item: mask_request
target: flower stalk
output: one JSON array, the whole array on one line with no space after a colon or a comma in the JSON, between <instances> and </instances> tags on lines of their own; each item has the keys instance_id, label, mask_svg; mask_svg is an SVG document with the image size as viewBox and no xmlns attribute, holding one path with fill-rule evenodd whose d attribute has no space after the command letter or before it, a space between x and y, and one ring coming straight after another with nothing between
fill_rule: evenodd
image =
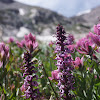
<instances>
[{"instance_id":1,"label":"flower stalk","mask_svg":"<svg viewBox=\"0 0 100 100\"><path fill-rule=\"evenodd\" d=\"M24 46L26 48L26 52L24 52L24 59L22 68L24 71L23 75L24 79L24 84L23 85L24 91L24 95L26 98L27 99L31 98L31 100L35 100L35 99L39 98L39 94L40 94L38 87L37 89L38 84L36 80L38 79L38 76L36 74L37 71L34 65L35 64L32 60L34 56L33 57L33 53L37 47L37 43L34 36L32 36L31 32L30 34L25 36L25 40L24 41L23 39L24 43L23 45L20 44L22 48Z\"/></svg>"},{"instance_id":2,"label":"flower stalk","mask_svg":"<svg viewBox=\"0 0 100 100\"><path fill-rule=\"evenodd\" d=\"M70 93L70 91L74 89L74 77L72 73L73 69L74 69L72 65L72 61L70 53L71 53L70 49L67 48L67 46L71 44L73 39L69 39L70 37L72 38L71 36L67 37L66 38L65 33L66 33L64 29L61 25L58 25L57 30L56 36L57 38L56 45L57 45L55 53L56 51L57 55L56 58L57 62L57 65L56 63L57 67L58 72L59 71L58 75L59 77L58 82L58 86L60 90L60 94L61 98L63 98L65 100L70 100L75 96Z\"/></svg>"}]
</instances>

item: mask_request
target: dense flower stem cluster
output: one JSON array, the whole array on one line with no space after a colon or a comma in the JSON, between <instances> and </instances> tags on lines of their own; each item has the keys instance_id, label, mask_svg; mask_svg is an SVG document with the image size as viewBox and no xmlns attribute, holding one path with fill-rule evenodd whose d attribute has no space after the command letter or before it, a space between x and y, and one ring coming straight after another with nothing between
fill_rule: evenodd
<instances>
[{"instance_id":1,"label":"dense flower stem cluster","mask_svg":"<svg viewBox=\"0 0 100 100\"><path fill-rule=\"evenodd\" d=\"M57 55L56 60L57 58L57 65L56 63L57 67L58 72L59 70L58 77L59 77L58 80L59 83L58 84L60 90L61 98L63 98L65 100L71 100L73 97L74 96L70 94L70 90L73 90L74 88L73 83L74 85L74 78L72 74L73 67L72 66L72 61L71 57L69 53L70 53L70 51L67 47L67 45L70 45L68 44L72 42L68 41L72 39L67 39L70 38L65 36L65 32L62 26L58 25L57 30L57 34L56 32L57 38L56 46L57 44L56 51Z\"/></svg>"},{"instance_id":2,"label":"dense flower stem cluster","mask_svg":"<svg viewBox=\"0 0 100 100\"><path fill-rule=\"evenodd\" d=\"M9 60L9 47L5 45L6 44L2 42L1 44L0 42L0 68L4 69L3 70L2 69L3 73L5 73L7 69L6 70L6 65ZM6 79L6 75L3 80L3 81L5 85L4 89L5 87L5 90L7 88ZM4 91L4 90L3 91L5 96L5 100L7 100L7 96L5 92ZM1 88L3 89L3 86L2 85L0 81ZM1 72L0 71L0 73L1 73Z\"/></svg>"},{"instance_id":3,"label":"dense flower stem cluster","mask_svg":"<svg viewBox=\"0 0 100 100\"><path fill-rule=\"evenodd\" d=\"M22 63L24 63L23 67L22 67L24 71L23 76L24 77L25 77L23 86L24 88L24 96L26 96L26 99L31 98L31 100L36 100L34 99L38 98L40 93L38 87L37 89L38 84L36 80L38 79L38 75L37 77L36 72L37 72L35 67L34 64L33 60L32 62L33 57L32 53L33 53L37 46L37 43L35 41L35 37L34 37L30 34L26 36L25 37L25 41L24 39L25 43L24 46L26 47L26 51L28 51L24 53L24 62Z\"/></svg>"},{"instance_id":4,"label":"dense flower stem cluster","mask_svg":"<svg viewBox=\"0 0 100 100\"><path fill-rule=\"evenodd\" d=\"M25 71L23 75L24 76L26 76L24 81L25 91L26 89L25 93L24 91L26 98L31 98L33 100L38 97L39 91L39 89L34 89L34 87L38 86L38 83L35 81L33 80L38 78L36 74L35 76L36 71L34 70L35 66L34 68L33 63L31 60L32 60L32 56L31 53L27 52L25 53L24 54L24 60L25 66L24 64ZM34 72L34 76L33 74Z\"/></svg>"}]
</instances>

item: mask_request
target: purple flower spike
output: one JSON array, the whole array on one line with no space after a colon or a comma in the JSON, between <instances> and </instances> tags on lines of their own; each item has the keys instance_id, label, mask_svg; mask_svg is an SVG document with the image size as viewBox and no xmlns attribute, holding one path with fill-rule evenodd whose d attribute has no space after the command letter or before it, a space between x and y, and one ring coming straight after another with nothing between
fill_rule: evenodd
<instances>
[{"instance_id":1,"label":"purple flower spike","mask_svg":"<svg viewBox=\"0 0 100 100\"><path fill-rule=\"evenodd\" d=\"M31 100L34 100L38 98L40 93L38 87L37 89L38 84L36 80L38 79L38 76L36 74L37 70L36 72L35 67L33 64L32 59L33 58L32 54L37 46L37 42L35 41L35 37L32 36L32 34L27 35L25 37L25 41L24 39L25 42L24 43L22 42L19 46L23 47L24 46L25 46L27 50L28 51L24 53L24 63L23 61L24 65L22 67L24 71L23 75L24 79L24 84L22 86L21 90L24 91L24 96L26 96L26 100L27 99L31 98Z\"/></svg>"},{"instance_id":2,"label":"purple flower spike","mask_svg":"<svg viewBox=\"0 0 100 100\"><path fill-rule=\"evenodd\" d=\"M39 85L38 84L35 80L37 79L37 75L35 73L36 73L35 68L33 65L33 62L31 61L32 59L31 53L27 52L28 53L24 53L24 63L25 63L23 67L25 71L24 70L23 77L25 77L24 82L25 87L24 85L25 89L24 88L25 92L24 90L25 95L23 95L27 97L25 98L32 98L32 100L35 100L33 99L38 98L39 94L39 89L35 88ZM34 73L34 76L33 74Z\"/></svg>"},{"instance_id":3,"label":"purple flower spike","mask_svg":"<svg viewBox=\"0 0 100 100\"><path fill-rule=\"evenodd\" d=\"M74 39L72 35L70 35L67 37L65 36L65 32L63 27L60 25L58 25L57 30L57 34L56 32L57 39L56 43L57 47L56 45L56 50L57 56L56 54L57 65L56 63L57 69L57 73L55 73L55 75L52 71L52 76L53 80L54 78L58 79L58 86L60 90L61 99L62 98L65 100L70 100L75 96L70 93L71 92L69 91L74 89L74 78L72 74L72 72L74 68L72 65L72 59L70 54L69 54L71 51L69 47L68 49L68 45L71 45L72 44ZM57 74L57 77L53 77L56 75Z\"/></svg>"}]
</instances>

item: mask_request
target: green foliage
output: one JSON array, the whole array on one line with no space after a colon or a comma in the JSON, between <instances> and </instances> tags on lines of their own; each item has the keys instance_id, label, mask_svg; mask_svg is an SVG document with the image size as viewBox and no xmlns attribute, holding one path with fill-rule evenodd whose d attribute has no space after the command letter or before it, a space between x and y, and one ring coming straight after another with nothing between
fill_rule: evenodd
<instances>
[{"instance_id":1,"label":"green foliage","mask_svg":"<svg viewBox=\"0 0 100 100\"><path fill-rule=\"evenodd\" d=\"M82 66L79 68L75 68L73 74L75 78L75 87L74 91L70 91L75 94L75 98L72 99L75 100L100 100L100 61L100 53L94 51L95 56L96 54L97 60L92 57L92 55L84 55L83 66ZM25 93L20 89L23 84L23 79L22 74L23 76L23 70L21 70L21 67L23 63L23 58L22 56L25 50L21 48L18 48L16 44L14 43L10 43L12 44L9 44L10 51L10 55L9 60L3 69L3 67L0 68L0 97L2 100L5 96L6 98L6 100L25 100L25 97L21 96ZM42 97L46 100L56 100L56 93L59 98L59 91L57 87L56 86L58 82L54 80L52 81L50 81L48 77L51 77L51 73L52 71L57 69L56 65L56 60L53 60L56 58L56 54L54 52L54 45L40 44L38 48L33 52L33 60L38 71L37 73L39 77L39 79L37 80L39 84L39 88L41 93L41 99ZM83 55L83 54L78 53L76 49L75 52L71 54L74 62L76 57L80 57L80 59ZM28 98L27 100L29 100Z\"/></svg>"}]
</instances>

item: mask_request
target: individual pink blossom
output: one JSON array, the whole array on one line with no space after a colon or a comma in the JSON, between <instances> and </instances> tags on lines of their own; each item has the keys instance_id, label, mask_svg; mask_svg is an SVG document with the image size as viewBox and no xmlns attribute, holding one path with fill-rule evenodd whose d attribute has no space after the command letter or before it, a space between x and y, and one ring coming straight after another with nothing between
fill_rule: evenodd
<instances>
[{"instance_id":1,"label":"individual pink blossom","mask_svg":"<svg viewBox=\"0 0 100 100\"><path fill-rule=\"evenodd\" d=\"M52 77L49 77L50 80L54 80L52 79L57 80L60 78L58 77L59 71L57 70L53 70L55 71L52 71L51 75L52 73Z\"/></svg>"},{"instance_id":2,"label":"individual pink blossom","mask_svg":"<svg viewBox=\"0 0 100 100\"><path fill-rule=\"evenodd\" d=\"M1 44L0 42L0 67L5 64L9 57L9 47L7 46L2 42Z\"/></svg>"},{"instance_id":3,"label":"individual pink blossom","mask_svg":"<svg viewBox=\"0 0 100 100\"><path fill-rule=\"evenodd\" d=\"M29 50L33 49L33 45L32 41L27 41L29 42L25 42L27 43L25 44L27 48L31 49Z\"/></svg>"},{"instance_id":4,"label":"individual pink blossom","mask_svg":"<svg viewBox=\"0 0 100 100\"><path fill-rule=\"evenodd\" d=\"M69 45L67 46L68 50L72 51L70 52L73 53L74 53L75 49L75 45L73 44L71 45Z\"/></svg>"},{"instance_id":5,"label":"individual pink blossom","mask_svg":"<svg viewBox=\"0 0 100 100\"><path fill-rule=\"evenodd\" d=\"M27 35L24 36L25 40L26 42L27 40L27 42L31 40L32 42L36 42L36 37L34 36L30 33L31 34Z\"/></svg>"},{"instance_id":6,"label":"individual pink blossom","mask_svg":"<svg viewBox=\"0 0 100 100\"><path fill-rule=\"evenodd\" d=\"M49 44L49 46L51 46L55 43L54 42L50 41Z\"/></svg>"},{"instance_id":7,"label":"individual pink blossom","mask_svg":"<svg viewBox=\"0 0 100 100\"><path fill-rule=\"evenodd\" d=\"M25 43L24 41L25 45L25 46L28 50L29 48L29 52L30 50L31 52L35 50L37 48L38 44L36 41L36 37L34 36L30 33L31 34L27 35L24 36L25 40L24 38Z\"/></svg>"},{"instance_id":8,"label":"individual pink blossom","mask_svg":"<svg viewBox=\"0 0 100 100\"><path fill-rule=\"evenodd\" d=\"M92 47L94 47L94 45L92 41L86 38L83 38L77 42L76 47L77 51L82 54L86 54L91 55L93 52Z\"/></svg>"},{"instance_id":9,"label":"individual pink blossom","mask_svg":"<svg viewBox=\"0 0 100 100\"><path fill-rule=\"evenodd\" d=\"M8 43L13 43L14 42L14 38L12 37L11 36L7 42Z\"/></svg>"},{"instance_id":10,"label":"individual pink blossom","mask_svg":"<svg viewBox=\"0 0 100 100\"><path fill-rule=\"evenodd\" d=\"M74 68L80 68L84 65L83 64L84 55L81 59L78 57L75 58L75 61L73 61Z\"/></svg>"},{"instance_id":11,"label":"individual pink blossom","mask_svg":"<svg viewBox=\"0 0 100 100\"><path fill-rule=\"evenodd\" d=\"M7 46L3 42L2 43L0 43L0 58L1 60L6 60L6 58L9 58L9 47ZM5 58L5 59L4 59Z\"/></svg>"},{"instance_id":12,"label":"individual pink blossom","mask_svg":"<svg viewBox=\"0 0 100 100\"><path fill-rule=\"evenodd\" d=\"M25 86L25 85L24 83L20 88L23 93L26 89Z\"/></svg>"},{"instance_id":13,"label":"individual pink blossom","mask_svg":"<svg viewBox=\"0 0 100 100\"><path fill-rule=\"evenodd\" d=\"M94 25L94 32L98 35L100 35L100 24L96 24L98 25Z\"/></svg>"},{"instance_id":14,"label":"individual pink blossom","mask_svg":"<svg viewBox=\"0 0 100 100\"><path fill-rule=\"evenodd\" d=\"M94 78L97 79L97 75L94 75Z\"/></svg>"},{"instance_id":15,"label":"individual pink blossom","mask_svg":"<svg viewBox=\"0 0 100 100\"><path fill-rule=\"evenodd\" d=\"M92 41L99 46L100 46L100 34L99 36L96 34L92 34L94 33L89 32L89 36L90 36Z\"/></svg>"},{"instance_id":16,"label":"individual pink blossom","mask_svg":"<svg viewBox=\"0 0 100 100\"><path fill-rule=\"evenodd\" d=\"M22 48L23 47L21 43L18 41L16 41L17 46L20 48Z\"/></svg>"},{"instance_id":17,"label":"individual pink blossom","mask_svg":"<svg viewBox=\"0 0 100 100\"><path fill-rule=\"evenodd\" d=\"M19 48L23 48L25 45L25 40L21 40L21 42L17 41L16 42L16 43Z\"/></svg>"}]
</instances>

